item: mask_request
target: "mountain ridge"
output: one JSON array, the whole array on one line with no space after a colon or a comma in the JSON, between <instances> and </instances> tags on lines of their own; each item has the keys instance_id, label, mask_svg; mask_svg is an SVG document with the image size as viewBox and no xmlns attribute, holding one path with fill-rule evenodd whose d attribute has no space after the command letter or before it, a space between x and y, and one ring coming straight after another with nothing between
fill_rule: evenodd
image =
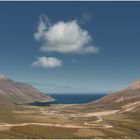
<instances>
[{"instance_id":1,"label":"mountain ridge","mask_svg":"<svg viewBox=\"0 0 140 140\"><path fill-rule=\"evenodd\" d=\"M109 94L97 100L87 103L80 105L74 105L70 107L68 107L70 110L84 112L100 111L111 110L119 110L123 112L140 112L140 89L139 80L137 80L130 84L128 87L121 90L117 92Z\"/></svg>"},{"instance_id":2,"label":"mountain ridge","mask_svg":"<svg viewBox=\"0 0 140 140\"><path fill-rule=\"evenodd\" d=\"M132 82L128 87L123 89L119 91L108 95L98 100L88 103L87 106L91 106L95 105L96 107L98 106L101 110L101 108L114 109L121 109L125 111L125 110L129 110L130 111L128 108L132 107L132 106L135 108L131 108L131 112L132 111L136 111L140 112L140 108L139 110L140 104L140 80L135 80L137 81Z\"/></svg>"},{"instance_id":3,"label":"mountain ridge","mask_svg":"<svg viewBox=\"0 0 140 140\"><path fill-rule=\"evenodd\" d=\"M52 100L54 99L50 96L41 92L32 86L28 84L20 82L17 82L4 75L1 75L0 73L0 100L3 100L16 103L23 103L40 102L46 102Z\"/></svg>"},{"instance_id":4,"label":"mountain ridge","mask_svg":"<svg viewBox=\"0 0 140 140\"><path fill-rule=\"evenodd\" d=\"M123 90L131 90L140 89L140 80L137 80L133 82L125 89Z\"/></svg>"}]
</instances>

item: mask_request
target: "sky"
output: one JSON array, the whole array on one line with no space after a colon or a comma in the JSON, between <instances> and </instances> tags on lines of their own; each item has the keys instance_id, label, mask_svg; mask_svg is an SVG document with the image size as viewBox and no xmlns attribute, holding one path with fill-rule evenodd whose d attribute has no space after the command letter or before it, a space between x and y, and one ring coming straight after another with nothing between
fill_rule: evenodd
<instances>
[{"instance_id":1,"label":"sky","mask_svg":"<svg viewBox=\"0 0 140 140\"><path fill-rule=\"evenodd\" d=\"M45 93L109 93L117 91L125 87L132 82L140 78L140 6L140 2L0 2L0 73L8 76L17 81L29 83Z\"/></svg>"}]
</instances>

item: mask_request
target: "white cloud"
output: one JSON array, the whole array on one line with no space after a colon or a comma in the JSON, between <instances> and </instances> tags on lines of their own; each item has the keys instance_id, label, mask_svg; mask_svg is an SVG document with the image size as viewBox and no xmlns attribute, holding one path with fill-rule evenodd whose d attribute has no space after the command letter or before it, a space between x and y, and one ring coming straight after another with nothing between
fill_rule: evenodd
<instances>
[{"instance_id":1,"label":"white cloud","mask_svg":"<svg viewBox=\"0 0 140 140\"><path fill-rule=\"evenodd\" d=\"M63 53L75 53L80 54L93 53L97 53L99 50L99 48L92 45L93 41L93 39L89 33L85 30L81 28L77 21L78 20L66 21L68 22L60 21L55 23L55 24L48 26L48 23L47 23L42 20L40 20L39 27L38 25L37 31L34 35L35 39L38 41L42 40L43 41L43 45L41 48L42 51L50 52L51 51Z\"/></svg>"},{"instance_id":2,"label":"white cloud","mask_svg":"<svg viewBox=\"0 0 140 140\"><path fill-rule=\"evenodd\" d=\"M38 57L38 58L35 62L34 61L32 65L36 67L49 68L53 68L62 66L62 61L56 58L52 57L48 57L42 56L43 57Z\"/></svg>"},{"instance_id":3,"label":"white cloud","mask_svg":"<svg viewBox=\"0 0 140 140\"><path fill-rule=\"evenodd\" d=\"M43 39L45 31L51 26L50 20L47 16L43 14L44 15L40 16L40 20L38 24L37 30L34 34L34 36L35 40L40 41L42 39Z\"/></svg>"},{"instance_id":4,"label":"white cloud","mask_svg":"<svg viewBox=\"0 0 140 140\"><path fill-rule=\"evenodd\" d=\"M43 21L40 21L38 25L37 31L34 35L34 38L39 41L44 35L44 31L46 30L46 26Z\"/></svg>"}]
</instances>

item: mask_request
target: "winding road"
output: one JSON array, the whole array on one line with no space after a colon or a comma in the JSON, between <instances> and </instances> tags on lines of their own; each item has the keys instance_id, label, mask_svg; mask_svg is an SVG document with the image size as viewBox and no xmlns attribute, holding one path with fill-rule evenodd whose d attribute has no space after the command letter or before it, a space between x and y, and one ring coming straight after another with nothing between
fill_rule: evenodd
<instances>
[{"instance_id":1,"label":"winding road","mask_svg":"<svg viewBox=\"0 0 140 140\"><path fill-rule=\"evenodd\" d=\"M120 110L110 110L108 111L97 112L91 113L83 114L84 117L94 116L98 118L96 121L84 122L83 125L66 124L62 124L48 123L22 123L16 124L4 123L0 123L0 131L5 130L7 130L13 127L20 126L34 125L45 126L56 127L71 128L110 128L114 127L112 125L104 124L100 124L98 123L103 121L102 116L109 115L109 114L113 114L119 111ZM47 114L43 111L45 110L42 110L42 113L46 115Z\"/></svg>"},{"instance_id":2,"label":"winding road","mask_svg":"<svg viewBox=\"0 0 140 140\"><path fill-rule=\"evenodd\" d=\"M97 126L90 123L92 122L85 122L84 125L80 125L66 124L60 124L46 123L26 123L14 124L10 124L6 123L0 124L0 131L9 129L13 127L20 126L34 125L45 126L57 127L70 128L97 128L95 127L102 128L109 128L114 126L105 125Z\"/></svg>"}]
</instances>

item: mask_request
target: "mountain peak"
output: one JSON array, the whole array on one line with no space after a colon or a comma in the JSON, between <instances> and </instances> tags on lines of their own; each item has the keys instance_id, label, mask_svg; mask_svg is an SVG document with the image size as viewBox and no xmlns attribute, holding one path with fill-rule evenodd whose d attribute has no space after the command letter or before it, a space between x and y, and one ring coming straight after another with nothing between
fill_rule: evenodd
<instances>
[{"instance_id":1,"label":"mountain peak","mask_svg":"<svg viewBox=\"0 0 140 140\"><path fill-rule=\"evenodd\" d=\"M127 89L132 90L139 89L140 87L140 80L137 80L135 81L131 84L129 85Z\"/></svg>"},{"instance_id":2,"label":"mountain peak","mask_svg":"<svg viewBox=\"0 0 140 140\"><path fill-rule=\"evenodd\" d=\"M8 77L2 74L0 74L0 80L3 79L8 79Z\"/></svg>"},{"instance_id":3,"label":"mountain peak","mask_svg":"<svg viewBox=\"0 0 140 140\"><path fill-rule=\"evenodd\" d=\"M42 93L32 86L24 83L18 82L17 82L2 74L0 74L0 101L4 100L9 102L20 103L24 103L39 102L43 102L50 101L54 98L52 98L48 95Z\"/></svg>"}]
</instances>

